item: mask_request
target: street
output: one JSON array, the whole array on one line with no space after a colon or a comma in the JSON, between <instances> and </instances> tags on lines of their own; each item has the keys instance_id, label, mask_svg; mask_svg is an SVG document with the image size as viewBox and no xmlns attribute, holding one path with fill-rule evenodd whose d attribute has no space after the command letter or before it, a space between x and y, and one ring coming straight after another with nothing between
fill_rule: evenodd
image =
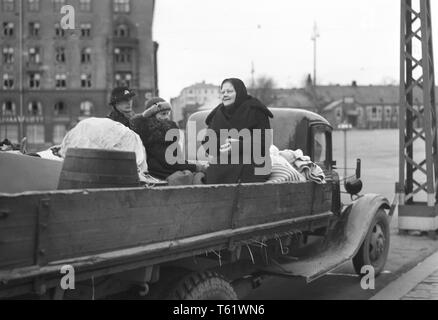
<instances>
[{"instance_id":1,"label":"street","mask_svg":"<svg viewBox=\"0 0 438 320\"><path fill-rule=\"evenodd\" d=\"M355 274L352 263L349 262L327 275L307 285L304 279L293 279L274 277L265 280L260 287L254 290L244 299L253 300L365 300L369 299L386 286L429 256L438 250L438 242L431 239L426 236L421 236L399 235L397 229L397 216L391 221L391 245L388 260L386 264L385 270L380 276L376 278L374 290L362 290L359 276Z\"/></svg>"}]
</instances>

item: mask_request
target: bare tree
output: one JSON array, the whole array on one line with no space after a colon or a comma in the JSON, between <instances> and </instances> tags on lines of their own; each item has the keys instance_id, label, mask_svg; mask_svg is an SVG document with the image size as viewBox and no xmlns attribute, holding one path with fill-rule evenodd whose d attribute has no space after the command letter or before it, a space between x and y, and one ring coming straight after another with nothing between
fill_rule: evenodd
<instances>
[{"instance_id":1,"label":"bare tree","mask_svg":"<svg viewBox=\"0 0 438 320\"><path fill-rule=\"evenodd\" d=\"M250 94L258 99L265 104L268 105L272 103L277 99L275 90L276 86L275 82L272 77L264 76L259 76L254 82L249 89Z\"/></svg>"}]
</instances>

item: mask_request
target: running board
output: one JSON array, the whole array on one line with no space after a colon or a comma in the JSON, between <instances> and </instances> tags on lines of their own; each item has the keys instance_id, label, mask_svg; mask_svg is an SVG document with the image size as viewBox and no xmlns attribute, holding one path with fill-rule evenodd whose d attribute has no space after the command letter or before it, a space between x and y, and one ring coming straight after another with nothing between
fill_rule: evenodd
<instances>
[{"instance_id":1,"label":"running board","mask_svg":"<svg viewBox=\"0 0 438 320\"><path fill-rule=\"evenodd\" d=\"M317 279L332 271L350 260L355 256L363 242L370 228L376 214L379 208L391 209L389 203L386 199L379 195L371 194L367 194L356 201L343 212L339 220L330 232L325 241L320 247L318 251L313 254L309 253L307 257L296 258L284 256L275 260L271 259L271 264L267 266L261 267L261 271L271 274L283 276L300 277L304 277L308 283Z\"/></svg>"}]
</instances>

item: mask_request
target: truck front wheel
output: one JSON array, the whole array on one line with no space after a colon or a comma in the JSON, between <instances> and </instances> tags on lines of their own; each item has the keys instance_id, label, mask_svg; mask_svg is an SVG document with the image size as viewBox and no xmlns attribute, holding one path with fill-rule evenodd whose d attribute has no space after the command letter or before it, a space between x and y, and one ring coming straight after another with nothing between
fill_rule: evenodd
<instances>
[{"instance_id":1,"label":"truck front wheel","mask_svg":"<svg viewBox=\"0 0 438 320\"><path fill-rule=\"evenodd\" d=\"M175 285L170 291L168 295L168 299L173 300L237 300L237 295L230 283L220 275L214 272L210 272L197 273L193 273L186 276Z\"/></svg>"},{"instance_id":2,"label":"truck front wheel","mask_svg":"<svg viewBox=\"0 0 438 320\"><path fill-rule=\"evenodd\" d=\"M383 270L384 266L385 266L389 251L390 239L390 230L387 215L383 209L379 209L371 224L370 229L357 254L353 259L353 263L355 270L358 275L364 275L361 272L363 266L371 266L374 268L375 276L379 275Z\"/></svg>"}]
</instances>

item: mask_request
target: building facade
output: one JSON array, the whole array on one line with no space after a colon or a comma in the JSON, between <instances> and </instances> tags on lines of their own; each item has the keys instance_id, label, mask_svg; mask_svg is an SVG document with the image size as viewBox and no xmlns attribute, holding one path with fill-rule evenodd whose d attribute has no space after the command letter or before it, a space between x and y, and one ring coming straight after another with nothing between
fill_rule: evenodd
<instances>
[{"instance_id":1,"label":"building facade","mask_svg":"<svg viewBox=\"0 0 438 320\"><path fill-rule=\"evenodd\" d=\"M398 128L399 114L399 90L398 86L361 86L354 85L350 86L320 86L316 88L316 92L322 100L327 102L321 113L335 128L342 123L350 123L354 128L363 129L385 129Z\"/></svg>"},{"instance_id":2,"label":"building facade","mask_svg":"<svg viewBox=\"0 0 438 320\"><path fill-rule=\"evenodd\" d=\"M183 89L178 97L170 99L173 109L173 120L183 126L184 126L189 116L193 113L199 110L207 110L212 109L221 103L220 90L218 85L209 84L204 82L194 84Z\"/></svg>"},{"instance_id":3,"label":"building facade","mask_svg":"<svg viewBox=\"0 0 438 320\"><path fill-rule=\"evenodd\" d=\"M25 136L30 144L59 143L69 128L82 118L93 116L105 116L111 110L108 105L111 91L115 86L126 85L134 89L137 93L134 108L139 110L150 96L158 94L156 64L156 57L158 46L152 39L152 27L155 0L68 0L17 0L0 0L0 78L2 82L0 86L0 140L7 138L15 143ZM74 29L67 29L62 21L70 11L66 12L66 5L70 5L74 11Z\"/></svg>"},{"instance_id":4,"label":"building facade","mask_svg":"<svg viewBox=\"0 0 438 320\"><path fill-rule=\"evenodd\" d=\"M352 85L332 85L312 87L309 86L301 89L276 89L278 99L270 106L277 107L286 107L301 108L320 113L330 122L335 129L342 123L350 123L354 128L361 129L393 129L398 128L399 122L399 87L392 85L378 85L360 86L353 82ZM422 99L421 92L414 93L414 107L418 110L422 110ZM417 118L413 126L422 126Z\"/></svg>"}]
</instances>

